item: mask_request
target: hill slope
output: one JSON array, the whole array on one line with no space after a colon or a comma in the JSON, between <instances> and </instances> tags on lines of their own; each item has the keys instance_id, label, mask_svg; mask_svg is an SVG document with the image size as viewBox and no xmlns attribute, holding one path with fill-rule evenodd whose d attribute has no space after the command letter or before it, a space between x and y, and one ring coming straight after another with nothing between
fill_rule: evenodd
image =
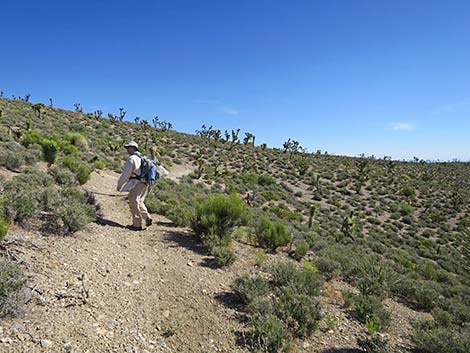
<instances>
[{"instance_id":1,"label":"hill slope","mask_svg":"<svg viewBox=\"0 0 470 353\"><path fill-rule=\"evenodd\" d=\"M271 278L277 262L287 261L318 270L325 283L318 301L323 314L316 332L292 343L293 351L322 351L358 348L357 337L378 337L372 333L379 329L389 342L389 350L403 351L411 348L412 320L434 318L435 322L415 332L415 342L423 353L437 351L440 345L465 344L466 330L470 315L467 304L469 299L469 193L470 167L468 163L409 163L373 158L357 158L303 153L288 145L284 151L240 143L235 134L224 141L216 130L206 129L197 136L152 128L146 123L135 124L104 119L91 115L39 106L40 114L29 103L1 99L0 103L2 130L1 174L9 180L13 177L33 175L25 166L29 164L55 180L55 185L48 188L70 198L70 187L93 192L104 213L95 222L72 237L42 236L50 233L51 223L68 231L64 224L71 216L65 208L58 223L47 192L37 202L45 205L30 218L18 219L18 205L12 212L7 199L4 212L13 222L6 239L5 255L20 263L29 275L33 296L27 305L25 319L8 323L8 335L3 342L10 347L40 347L41 341L49 351L60 351L67 339L77 349L120 351L124 349L189 352L251 350L252 318L257 317L234 296L230 286L244 272ZM178 176L178 182L167 180L159 182L147 200L149 208L165 217L158 218L162 223L138 235L120 227L128 221L127 207L121 197L112 196L117 175L110 170L119 171L123 160L122 141L133 138ZM238 258L229 268L218 268L212 259L222 256L204 241L202 245L189 228L195 216L194 198L204 200L212 193L224 193L233 190L244 198L248 217L240 223L230 248ZM261 226L264 218L284 227L292 241L273 252L263 250ZM44 145L57 145L58 157L49 167L37 162L44 157ZM392 319L373 328L382 306ZM283 300L286 288L273 288L274 306ZM38 183L50 184L46 177L34 174ZM376 310L369 316L360 316L365 310ZM6 191L16 186L4 181ZM378 307L364 309L376 300Z\"/></svg>"}]
</instances>

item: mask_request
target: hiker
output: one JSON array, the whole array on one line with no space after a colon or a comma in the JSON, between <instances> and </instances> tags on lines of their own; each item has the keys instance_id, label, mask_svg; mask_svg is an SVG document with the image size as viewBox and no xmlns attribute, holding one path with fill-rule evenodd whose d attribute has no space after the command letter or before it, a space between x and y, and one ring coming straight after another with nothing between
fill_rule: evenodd
<instances>
[{"instance_id":1,"label":"hiker","mask_svg":"<svg viewBox=\"0 0 470 353\"><path fill-rule=\"evenodd\" d=\"M132 225L128 227L131 230L139 231L143 230L142 223L145 220L145 226L149 226L152 225L152 219L150 216L144 203L148 190L148 184L140 180L142 160L141 159L141 154L138 149L138 144L134 141L129 141L124 146L127 150L129 156L125 164L124 169L117 183L117 190L121 192L129 192L128 196L130 208L132 215Z\"/></svg>"}]
</instances>

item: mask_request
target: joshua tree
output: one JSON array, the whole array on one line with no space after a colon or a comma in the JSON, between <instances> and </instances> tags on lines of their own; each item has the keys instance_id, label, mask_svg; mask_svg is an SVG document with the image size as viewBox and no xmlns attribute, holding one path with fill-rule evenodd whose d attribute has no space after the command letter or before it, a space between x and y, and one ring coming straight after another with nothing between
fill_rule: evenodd
<instances>
[{"instance_id":1,"label":"joshua tree","mask_svg":"<svg viewBox=\"0 0 470 353\"><path fill-rule=\"evenodd\" d=\"M137 125L140 121L140 117L135 117L134 120Z\"/></svg>"},{"instance_id":2,"label":"joshua tree","mask_svg":"<svg viewBox=\"0 0 470 353\"><path fill-rule=\"evenodd\" d=\"M232 145L235 145L240 143L238 135L239 135L240 129L239 127L237 130L233 130L233 128L231 132L232 138Z\"/></svg>"},{"instance_id":3,"label":"joshua tree","mask_svg":"<svg viewBox=\"0 0 470 353\"><path fill-rule=\"evenodd\" d=\"M252 133L246 132L245 134L245 138L243 139L243 143L246 145L251 142L254 146L255 142L255 137Z\"/></svg>"},{"instance_id":4,"label":"joshua tree","mask_svg":"<svg viewBox=\"0 0 470 353\"><path fill-rule=\"evenodd\" d=\"M0 92L0 98L3 98L4 92L2 89Z\"/></svg>"},{"instance_id":5,"label":"joshua tree","mask_svg":"<svg viewBox=\"0 0 470 353\"><path fill-rule=\"evenodd\" d=\"M345 217L342 224L341 231L342 232L344 236L349 237L353 240L355 240L355 237L357 229L357 216L360 214L356 211L352 210L353 211L350 211L349 215Z\"/></svg>"},{"instance_id":6,"label":"joshua tree","mask_svg":"<svg viewBox=\"0 0 470 353\"><path fill-rule=\"evenodd\" d=\"M312 228L314 219L317 212L320 207L320 205L318 204L311 204L310 206L309 213L309 217L308 226L310 230Z\"/></svg>"},{"instance_id":7,"label":"joshua tree","mask_svg":"<svg viewBox=\"0 0 470 353\"><path fill-rule=\"evenodd\" d=\"M230 139L230 134L226 129L224 133L225 137L225 142L228 142Z\"/></svg>"},{"instance_id":8,"label":"joshua tree","mask_svg":"<svg viewBox=\"0 0 470 353\"><path fill-rule=\"evenodd\" d=\"M30 102L29 101L31 95L30 94L26 94L24 98L25 103L26 102Z\"/></svg>"},{"instance_id":9,"label":"joshua tree","mask_svg":"<svg viewBox=\"0 0 470 353\"><path fill-rule=\"evenodd\" d=\"M43 103L35 103L37 104L33 104L32 107L33 110L36 114L39 119L41 118L41 109L45 108L45 107Z\"/></svg>"},{"instance_id":10,"label":"joshua tree","mask_svg":"<svg viewBox=\"0 0 470 353\"><path fill-rule=\"evenodd\" d=\"M49 107L52 108L53 108L53 99L51 98L49 98Z\"/></svg>"},{"instance_id":11,"label":"joshua tree","mask_svg":"<svg viewBox=\"0 0 470 353\"><path fill-rule=\"evenodd\" d=\"M197 179L200 179L204 171L204 164L205 164L202 153L201 151L198 151L197 161L198 167L196 173Z\"/></svg>"},{"instance_id":12,"label":"joshua tree","mask_svg":"<svg viewBox=\"0 0 470 353\"><path fill-rule=\"evenodd\" d=\"M267 144L265 143L261 144L260 146L263 151L266 150L267 146Z\"/></svg>"},{"instance_id":13,"label":"joshua tree","mask_svg":"<svg viewBox=\"0 0 470 353\"><path fill-rule=\"evenodd\" d=\"M123 107L120 107L119 110L119 121L121 121L122 122L127 112L125 111Z\"/></svg>"},{"instance_id":14,"label":"joshua tree","mask_svg":"<svg viewBox=\"0 0 470 353\"><path fill-rule=\"evenodd\" d=\"M157 114L156 116L152 118L152 123L155 129L157 129L159 125L159 117Z\"/></svg>"},{"instance_id":15,"label":"joshua tree","mask_svg":"<svg viewBox=\"0 0 470 353\"><path fill-rule=\"evenodd\" d=\"M101 118L103 113L101 110L96 110L94 113L94 117L97 118Z\"/></svg>"}]
</instances>

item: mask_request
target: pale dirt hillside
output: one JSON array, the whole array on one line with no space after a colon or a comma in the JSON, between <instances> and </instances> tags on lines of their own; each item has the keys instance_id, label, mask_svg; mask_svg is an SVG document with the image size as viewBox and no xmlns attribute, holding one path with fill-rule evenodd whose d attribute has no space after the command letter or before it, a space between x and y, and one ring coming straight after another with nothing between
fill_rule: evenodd
<instances>
[{"instance_id":1,"label":"pale dirt hillside","mask_svg":"<svg viewBox=\"0 0 470 353\"><path fill-rule=\"evenodd\" d=\"M48 236L13 226L8 236L8 254L22 265L29 278L30 298L21 317L0 322L0 352L249 352L242 345L245 329L237 306L229 294L232 281L242 273L256 271L251 247L237 243L235 249L239 258L230 268L214 269L209 256L187 229L173 227L170 221L155 215L156 224L142 232L131 232L124 227L131 219L124 196L114 192L118 174L108 171L93 174L85 189L94 192L102 208L103 214L98 223L91 224L87 230L68 237ZM351 352L357 347L355 338L366 335L364 328L343 308L340 291L346 284L337 281L326 284L322 300L323 307L327 316L336 318L335 329L327 331L323 322L315 334L304 342L294 345L293 352ZM400 347L409 345L410 320L422 315L394 302L389 302L393 320L389 331L392 346ZM185 175L184 167L179 165L176 176ZM270 255L270 262L283 258L283 255Z\"/></svg>"}]
</instances>

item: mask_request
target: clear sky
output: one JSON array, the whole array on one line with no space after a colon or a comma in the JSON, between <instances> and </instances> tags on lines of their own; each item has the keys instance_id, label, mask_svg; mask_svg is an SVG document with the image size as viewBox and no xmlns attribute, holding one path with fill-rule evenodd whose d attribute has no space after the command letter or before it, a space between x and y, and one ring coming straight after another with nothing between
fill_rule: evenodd
<instances>
[{"instance_id":1,"label":"clear sky","mask_svg":"<svg viewBox=\"0 0 470 353\"><path fill-rule=\"evenodd\" d=\"M0 8L0 88L8 97L30 93L32 101L47 101L52 96L56 106L73 110L73 104L79 102L87 113L99 109L117 114L119 106L125 107L131 120L136 116L149 119L156 115L172 122L178 131L193 132L204 123L224 130L239 127L256 135L257 142L279 147L288 138L296 139L311 151L321 150L336 154L390 156L397 158L453 159L470 160L470 0L334 0L328 1L302 0L210 0L60 1L2 0Z\"/></svg>"}]
</instances>

